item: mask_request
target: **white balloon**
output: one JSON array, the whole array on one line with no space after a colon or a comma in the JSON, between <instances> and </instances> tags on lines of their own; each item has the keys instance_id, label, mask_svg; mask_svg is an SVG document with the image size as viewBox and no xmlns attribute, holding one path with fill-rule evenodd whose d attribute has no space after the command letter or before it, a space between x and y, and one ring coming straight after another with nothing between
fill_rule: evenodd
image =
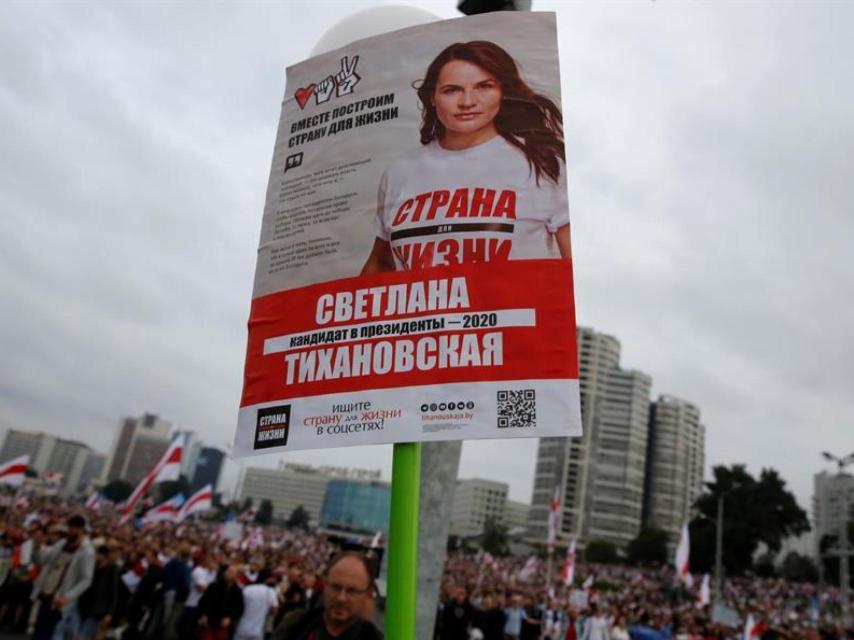
<instances>
[{"instance_id":1,"label":"white balloon","mask_svg":"<svg viewBox=\"0 0 854 640\"><path fill-rule=\"evenodd\" d=\"M311 57L339 48L357 40L404 28L436 21L441 19L433 13L410 6L400 5L388 5L362 10L342 19L335 24L320 38L311 51Z\"/></svg>"}]
</instances>

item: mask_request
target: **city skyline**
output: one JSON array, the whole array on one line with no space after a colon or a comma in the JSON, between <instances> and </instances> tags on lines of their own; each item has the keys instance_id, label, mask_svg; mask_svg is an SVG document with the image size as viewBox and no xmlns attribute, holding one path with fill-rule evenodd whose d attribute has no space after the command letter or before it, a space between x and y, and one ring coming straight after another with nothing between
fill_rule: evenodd
<instances>
[{"instance_id":1,"label":"city skyline","mask_svg":"<svg viewBox=\"0 0 854 640\"><path fill-rule=\"evenodd\" d=\"M843 29L854 17L854 7L842 3L815 5L672 6L665 3L602 5L535 2L536 10L558 10L578 323L620 337L623 366L650 374L655 396L663 390L700 406L706 428L706 466L744 462L753 473L767 465L780 471L804 508L809 505L813 473L827 468L819 451L849 452L854 402L847 387L854 374L850 343L854 265L848 258L854 222L845 208L853 195L844 160L851 155L854 126L844 109L848 60L854 45ZM270 158L284 85L284 67L306 57L319 36L356 4L297 3L274 7L223 5L201 13L191 6L169 5L156 12L140 6L8 3L0 7L0 38L9 54L0 65L1 144L8 149L0 176L0 293L9 312L0 317L0 343L7 365L0 372L0 428L43 431L108 447L118 417L155 411L181 428L202 432L207 443L224 448L233 435L240 389L251 284ZM467 442L462 449L461 477L514 477L510 498L530 501L537 440ZM378 467L389 477L390 446L289 454L288 461ZM458 16L451 2L413 2L445 18ZM274 466L280 455L246 461L247 465Z\"/></svg>"}]
</instances>

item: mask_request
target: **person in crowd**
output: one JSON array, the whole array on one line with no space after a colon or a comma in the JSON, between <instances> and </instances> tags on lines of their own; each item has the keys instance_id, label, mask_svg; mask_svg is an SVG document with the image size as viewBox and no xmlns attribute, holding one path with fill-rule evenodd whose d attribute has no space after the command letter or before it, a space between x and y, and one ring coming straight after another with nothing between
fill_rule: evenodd
<instances>
[{"instance_id":1,"label":"person in crowd","mask_svg":"<svg viewBox=\"0 0 854 640\"><path fill-rule=\"evenodd\" d=\"M503 640L504 636L504 628L506 620L506 615L503 608L498 600L491 592L484 596L481 608L475 611L474 627L480 629L483 636L483 640Z\"/></svg>"},{"instance_id":2,"label":"person in crowd","mask_svg":"<svg viewBox=\"0 0 854 640\"><path fill-rule=\"evenodd\" d=\"M95 551L86 533L86 519L77 513L68 517L66 522L65 537L57 542L47 551L43 560L43 568L35 582L31 598L38 603L39 607L33 635L33 640L48 640L78 633L79 617L77 608L78 600L91 585L95 566Z\"/></svg>"},{"instance_id":3,"label":"person in crowd","mask_svg":"<svg viewBox=\"0 0 854 640\"><path fill-rule=\"evenodd\" d=\"M514 594L511 598L511 606L505 609L505 620L504 635L506 640L519 640L521 633L525 611L522 605L522 598L520 594Z\"/></svg>"},{"instance_id":4,"label":"person in crowd","mask_svg":"<svg viewBox=\"0 0 854 640\"><path fill-rule=\"evenodd\" d=\"M655 628L651 625L650 616L644 610L639 617L638 624L629 627L629 633L631 640L667 640L667 636Z\"/></svg>"},{"instance_id":5,"label":"person in crowd","mask_svg":"<svg viewBox=\"0 0 854 640\"><path fill-rule=\"evenodd\" d=\"M543 628L543 612L541 608L537 606L532 596L528 595L525 599L525 605L520 636L520 640L540 640Z\"/></svg>"},{"instance_id":6,"label":"person in crowd","mask_svg":"<svg viewBox=\"0 0 854 640\"><path fill-rule=\"evenodd\" d=\"M237 580L240 570L239 565L233 564L226 567L219 577L205 590L199 602L198 609L201 640L228 640L233 634L235 628L244 610L244 602L241 588Z\"/></svg>"},{"instance_id":7,"label":"person in crowd","mask_svg":"<svg viewBox=\"0 0 854 640\"><path fill-rule=\"evenodd\" d=\"M626 623L625 617L620 613L615 616L610 632L611 640L630 640L630 637Z\"/></svg>"},{"instance_id":8,"label":"person in crowd","mask_svg":"<svg viewBox=\"0 0 854 640\"><path fill-rule=\"evenodd\" d=\"M178 621L183 611L184 605L192 587L192 568L190 563L191 547L187 542L180 544L171 558L165 563L163 571L163 582L162 637L166 640L172 640L176 639Z\"/></svg>"},{"instance_id":9,"label":"person in crowd","mask_svg":"<svg viewBox=\"0 0 854 640\"><path fill-rule=\"evenodd\" d=\"M195 564L191 572L191 586L182 612L178 622L177 629L179 640L196 640L198 634L197 630L198 620L198 610L199 602L206 588L215 580L218 567L217 563L213 555L207 555L200 549L194 556Z\"/></svg>"},{"instance_id":10,"label":"person in crowd","mask_svg":"<svg viewBox=\"0 0 854 640\"><path fill-rule=\"evenodd\" d=\"M294 564L288 570L285 590L282 596L282 605L277 623L289 613L293 611L305 608L307 605L306 593L303 587L302 573L298 565Z\"/></svg>"},{"instance_id":11,"label":"person in crowd","mask_svg":"<svg viewBox=\"0 0 854 640\"><path fill-rule=\"evenodd\" d=\"M589 615L586 620L579 640L611 640L610 635L610 626L608 618L603 611L599 610L597 603L590 603L589 611Z\"/></svg>"},{"instance_id":12,"label":"person in crowd","mask_svg":"<svg viewBox=\"0 0 854 640\"><path fill-rule=\"evenodd\" d=\"M244 610L236 628L234 640L263 640L267 620L270 615L275 615L279 602L277 593L274 587L276 580L275 576L269 570L265 569L258 572L255 583L243 588Z\"/></svg>"},{"instance_id":13,"label":"person in crowd","mask_svg":"<svg viewBox=\"0 0 854 640\"><path fill-rule=\"evenodd\" d=\"M445 603L443 609L442 640L468 640L469 632L472 627L474 613L474 609L468 599L465 587L459 585L453 588L451 599Z\"/></svg>"},{"instance_id":14,"label":"person in crowd","mask_svg":"<svg viewBox=\"0 0 854 640\"><path fill-rule=\"evenodd\" d=\"M163 571L155 547L143 547L142 552L130 563L130 573L126 572L123 577L123 582L132 589L127 606L127 627L121 640L137 640L145 637L156 630L155 618L154 614L162 600L162 579Z\"/></svg>"},{"instance_id":15,"label":"person in crowd","mask_svg":"<svg viewBox=\"0 0 854 640\"><path fill-rule=\"evenodd\" d=\"M119 586L119 568L110 561L110 548L105 545L101 545L96 549L95 560L95 566L91 586L81 596L78 603L78 608L80 619L80 627L77 640L92 640L103 637L112 622L118 604Z\"/></svg>"},{"instance_id":16,"label":"person in crowd","mask_svg":"<svg viewBox=\"0 0 854 640\"><path fill-rule=\"evenodd\" d=\"M373 569L363 554L348 551L334 557L326 572L322 606L318 608L294 611L286 616L272 634L272 640L330 640L335 637L350 640L381 640L383 636L377 627L365 617L366 612L372 610L375 591Z\"/></svg>"}]
</instances>

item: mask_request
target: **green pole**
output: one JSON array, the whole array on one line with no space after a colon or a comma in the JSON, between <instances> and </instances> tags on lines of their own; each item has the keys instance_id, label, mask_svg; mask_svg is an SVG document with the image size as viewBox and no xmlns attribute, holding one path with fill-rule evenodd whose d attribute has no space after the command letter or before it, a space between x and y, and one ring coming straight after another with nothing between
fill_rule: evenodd
<instances>
[{"instance_id":1,"label":"green pole","mask_svg":"<svg viewBox=\"0 0 854 640\"><path fill-rule=\"evenodd\" d=\"M385 619L385 639L390 640L411 640L415 638L415 619L417 588L417 550L418 546L421 443L399 443L394 445L393 454L387 582L387 607Z\"/></svg>"}]
</instances>

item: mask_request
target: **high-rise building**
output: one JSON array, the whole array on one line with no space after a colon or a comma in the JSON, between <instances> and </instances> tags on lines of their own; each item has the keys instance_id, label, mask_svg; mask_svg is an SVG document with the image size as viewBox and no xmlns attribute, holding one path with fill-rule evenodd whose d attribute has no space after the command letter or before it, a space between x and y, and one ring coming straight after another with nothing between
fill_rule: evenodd
<instances>
[{"instance_id":1,"label":"high-rise building","mask_svg":"<svg viewBox=\"0 0 854 640\"><path fill-rule=\"evenodd\" d=\"M700 421L700 409L692 403L667 395L662 395L650 408L646 477L645 482L644 521L645 526L658 528L668 533L671 545L675 547L682 524L690 518L693 505L702 493L704 462L704 440L705 430Z\"/></svg>"},{"instance_id":2,"label":"high-rise building","mask_svg":"<svg viewBox=\"0 0 854 640\"><path fill-rule=\"evenodd\" d=\"M43 433L28 432L16 430L8 430L0 455L0 463L25 454L30 455L30 468L41 475L47 472L58 475L58 490L64 495L69 495L78 491L81 480L87 477L87 465L92 455L99 456L85 444Z\"/></svg>"},{"instance_id":3,"label":"high-rise building","mask_svg":"<svg viewBox=\"0 0 854 640\"><path fill-rule=\"evenodd\" d=\"M384 482L337 478L333 478L328 480L320 517L320 527L335 531L344 531L359 534L372 535L380 530L387 535L389 526L390 506L390 485Z\"/></svg>"},{"instance_id":4,"label":"high-rise building","mask_svg":"<svg viewBox=\"0 0 854 640\"><path fill-rule=\"evenodd\" d=\"M530 506L526 503L516 501L508 499L505 505L502 523L511 535L517 535L526 531L529 521Z\"/></svg>"},{"instance_id":5,"label":"high-rise building","mask_svg":"<svg viewBox=\"0 0 854 640\"><path fill-rule=\"evenodd\" d=\"M605 539L623 548L640 531L643 502L643 486L646 455L651 378L642 372L619 369L620 345L616 338L579 326L578 333L578 351L580 370L580 395L583 436L578 438L542 438L539 443L528 534L532 541L546 541L549 509L556 487L561 487L562 503L558 527L559 540L577 539L582 545L593 539Z\"/></svg>"},{"instance_id":6,"label":"high-rise building","mask_svg":"<svg viewBox=\"0 0 854 640\"><path fill-rule=\"evenodd\" d=\"M215 492L217 489L225 455L222 450L212 447L202 447L198 454L191 480L191 487L194 492L207 484L211 484Z\"/></svg>"},{"instance_id":7,"label":"high-rise building","mask_svg":"<svg viewBox=\"0 0 854 640\"><path fill-rule=\"evenodd\" d=\"M842 474L822 472L814 475L814 489L812 501L815 555L818 559L822 539L826 536L838 536L843 522L849 522L854 520L854 476L846 473Z\"/></svg>"},{"instance_id":8,"label":"high-rise building","mask_svg":"<svg viewBox=\"0 0 854 640\"><path fill-rule=\"evenodd\" d=\"M43 469L47 462L47 456L40 455L40 451L43 447L43 440L46 434L9 429L6 434L2 450L0 450L0 463L2 463L23 455L30 455L30 468L37 469L40 467ZM49 449L47 453L49 456Z\"/></svg>"},{"instance_id":9,"label":"high-rise building","mask_svg":"<svg viewBox=\"0 0 854 640\"><path fill-rule=\"evenodd\" d=\"M451 535L462 536L476 536L482 534L486 523L491 520L501 524L504 519L505 505L507 501L508 484L500 482L475 478L457 480L453 498L450 529Z\"/></svg>"},{"instance_id":10,"label":"high-rise building","mask_svg":"<svg viewBox=\"0 0 854 640\"><path fill-rule=\"evenodd\" d=\"M82 469L77 483L76 492L81 493L87 492L90 488L90 484L95 482L102 477L104 468L106 463L106 455L93 451L89 451Z\"/></svg>"},{"instance_id":11,"label":"high-rise building","mask_svg":"<svg viewBox=\"0 0 854 640\"><path fill-rule=\"evenodd\" d=\"M182 455L182 460L180 468L180 474L186 477L190 481L193 477L200 453L204 446L198 435L193 431L180 429L178 432L184 435L185 439Z\"/></svg>"},{"instance_id":12,"label":"high-rise building","mask_svg":"<svg viewBox=\"0 0 854 640\"><path fill-rule=\"evenodd\" d=\"M166 421L153 414L147 413L138 418L127 417L121 420L107 462L104 479L106 483L116 479L122 479L134 484L138 483L151 469L166 450L170 442L171 422Z\"/></svg>"},{"instance_id":13,"label":"high-rise building","mask_svg":"<svg viewBox=\"0 0 854 640\"><path fill-rule=\"evenodd\" d=\"M287 519L296 508L301 506L308 512L311 523L316 526L319 522L328 483L334 478L370 481L377 481L381 478L379 471L340 468L336 467L314 467L307 465L289 463L279 465L278 469L252 468L246 469L239 492L239 501L251 498L256 508L261 501L266 499L272 502L274 517Z\"/></svg>"}]
</instances>

